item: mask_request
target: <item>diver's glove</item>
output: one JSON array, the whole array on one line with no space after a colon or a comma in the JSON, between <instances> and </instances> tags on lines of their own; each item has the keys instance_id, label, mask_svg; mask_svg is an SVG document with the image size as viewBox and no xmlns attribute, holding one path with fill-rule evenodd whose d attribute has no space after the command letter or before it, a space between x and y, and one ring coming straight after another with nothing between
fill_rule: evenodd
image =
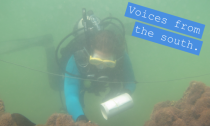
<instances>
[{"instance_id":1,"label":"diver's glove","mask_svg":"<svg viewBox=\"0 0 210 126\"><path fill-rule=\"evenodd\" d=\"M79 121L84 121L89 122L89 121L85 115L80 115L77 119L76 121L78 122Z\"/></svg>"}]
</instances>

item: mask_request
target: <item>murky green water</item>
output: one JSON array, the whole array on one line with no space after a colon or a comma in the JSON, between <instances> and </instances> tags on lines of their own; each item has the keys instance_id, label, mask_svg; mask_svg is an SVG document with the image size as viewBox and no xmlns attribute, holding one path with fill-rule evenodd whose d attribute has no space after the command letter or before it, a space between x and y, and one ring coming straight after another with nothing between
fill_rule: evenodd
<instances>
[{"instance_id":1,"label":"murky green water","mask_svg":"<svg viewBox=\"0 0 210 126\"><path fill-rule=\"evenodd\" d=\"M196 76L210 73L210 60L209 56L210 52L210 27L210 13L210 1L204 0L197 1L193 0L134 0L130 1L122 0L74 0L20 0L8 0L6 1L0 0L0 59L17 64L35 69L36 70L29 69L9 63L0 62L0 97L5 103L6 111L12 113L21 113L33 122L37 124L44 124L48 118L52 113L60 112L59 110L62 106L57 86L52 86L59 77L40 72L35 70L47 71L55 73L57 70L57 66L53 58L55 49L60 41L68 34L72 31L74 25L81 17L81 10L84 6L88 10L92 9L97 16L104 18L111 15L120 19L126 27L126 37L130 56L137 81L139 81L133 97L135 104L133 108L117 116L113 117L107 121L104 120L100 112L99 106L101 98L92 94L86 94L85 97L86 108L84 110L87 116L90 120L103 126L142 126L149 119L154 105L158 102L169 100L177 100L181 98L183 93L189 85L189 82L193 80L201 81L210 86L209 75L166 82L157 82L162 81ZM200 23L205 24L205 28L202 39L203 45L199 56L188 53L161 45L131 36L132 31L135 20L123 16L129 1L130 2L170 14ZM152 83L144 83L146 82L154 82Z\"/></svg>"}]
</instances>

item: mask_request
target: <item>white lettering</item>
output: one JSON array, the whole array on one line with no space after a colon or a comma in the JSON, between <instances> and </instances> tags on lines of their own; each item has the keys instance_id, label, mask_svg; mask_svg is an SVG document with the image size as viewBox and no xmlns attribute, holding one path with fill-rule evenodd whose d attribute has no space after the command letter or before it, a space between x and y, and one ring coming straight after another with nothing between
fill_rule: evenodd
<instances>
[{"instance_id":1,"label":"white lettering","mask_svg":"<svg viewBox=\"0 0 210 126\"><path fill-rule=\"evenodd\" d=\"M190 43L191 44L191 48L189 49L192 49L193 44L189 42L191 41L188 40L188 44L187 48L189 48Z\"/></svg>"},{"instance_id":2,"label":"white lettering","mask_svg":"<svg viewBox=\"0 0 210 126\"><path fill-rule=\"evenodd\" d=\"M133 6L128 6L130 7L130 11L131 15L136 8L134 7L133 11L131 11L131 7Z\"/></svg>"},{"instance_id":3,"label":"white lettering","mask_svg":"<svg viewBox=\"0 0 210 126\"><path fill-rule=\"evenodd\" d=\"M174 42L175 45L179 45L180 40L178 38L178 43L176 43L176 38Z\"/></svg>"},{"instance_id":4,"label":"white lettering","mask_svg":"<svg viewBox=\"0 0 210 126\"><path fill-rule=\"evenodd\" d=\"M181 45L182 47L186 47L183 45L183 42L187 43L184 41L184 38Z\"/></svg>"},{"instance_id":5,"label":"white lettering","mask_svg":"<svg viewBox=\"0 0 210 126\"><path fill-rule=\"evenodd\" d=\"M160 19L162 19L158 16L156 16L155 19L156 22L160 22Z\"/></svg>"},{"instance_id":6,"label":"white lettering","mask_svg":"<svg viewBox=\"0 0 210 126\"><path fill-rule=\"evenodd\" d=\"M141 33L142 35L144 30L145 31L145 35L144 33L145 36L147 32L146 28L145 30L143 26L142 33Z\"/></svg>"},{"instance_id":7,"label":"white lettering","mask_svg":"<svg viewBox=\"0 0 210 126\"><path fill-rule=\"evenodd\" d=\"M180 24L181 21L179 20L176 22L176 26L175 27L179 28L177 25Z\"/></svg>"},{"instance_id":8,"label":"white lettering","mask_svg":"<svg viewBox=\"0 0 210 126\"><path fill-rule=\"evenodd\" d=\"M166 23L167 19L165 18L163 18L161 22L161 23L166 24L167 22Z\"/></svg>"},{"instance_id":9,"label":"white lettering","mask_svg":"<svg viewBox=\"0 0 210 126\"><path fill-rule=\"evenodd\" d=\"M166 35L162 35L162 36L161 40L164 41L165 41L167 36ZM163 38L165 39L162 39Z\"/></svg>"},{"instance_id":10,"label":"white lettering","mask_svg":"<svg viewBox=\"0 0 210 126\"><path fill-rule=\"evenodd\" d=\"M192 26L188 26L188 31L191 31L189 32L193 31L193 27ZM189 30L189 27L191 27L191 30Z\"/></svg>"},{"instance_id":11,"label":"white lettering","mask_svg":"<svg viewBox=\"0 0 210 126\"><path fill-rule=\"evenodd\" d=\"M171 37L168 38L168 39L169 44L170 43L174 42L173 41L173 38ZM169 41L170 38L172 39L172 41Z\"/></svg>"},{"instance_id":12,"label":"white lettering","mask_svg":"<svg viewBox=\"0 0 210 126\"><path fill-rule=\"evenodd\" d=\"M151 31L149 31L148 34L149 37L154 37L152 35L153 35L155 34ZM151 36L150 36L150 35L151 35Z\"/></svg>"},{"instance_id":13,"label":"white lettering","mask_svg":"<svg viewBox=\"0 0 210 126\"><path fill-rule=\"evenodd\" d=\"M141 15L141 11L137 10L135 13L138 17L139 16ZM137 11L139 12L139 15L137 15Z\"/></svg>"},{"instance_id":14,"label":"white lettering","mask_svg":"<svg viewBox=\"0 0 210 126\"><path fill-rule=\"evenodd\" d=\"M146 18L145 16L146 14L146 9L144 13L143 11L144 15L144 16L141 17Z\"/></svg>"},{"instance_id":15,"label":"white lettering","mask_svg":"<svg viewBox=\"0 0 210 126\"><path fill-rule=\"evenodd\" d=\"M141 32L137 32L137 29L141 29L137 26L136 28L136 33L140 33Z\"/></svg>"},{"instance_id":16,"label":"white lettering","mask_svg":"<svg viewBox=\"0 0 210 126\"><path fill-rule=\"evenodd\" d=\"M185 30L184 27L185 26L187 26L187 24L182 24L183 26L181 29Z\"/></svg>"},{"instance_id":17,"label":"white lettering","mask_svg":"<svg viewBox=\"0 0 210 126\"><path fill-rule=\"evenodd\" d=\"M200 34L200 28L194 27L194 33L197 33ZM196 28L198 30L195 32Z\"/></svg>"},{"instance_id":18,"label":"white lettering","mask_svg":"<svg viewBox=\"0 0 210 126\"><path fill-rule=\"evenodd\" d=\"M150 20L154 20L149 17L151 16L150 15L154 16L153 17L155 16L152 14L150 14L149 16L148 16Z\"/></svg>"}]
</instances>

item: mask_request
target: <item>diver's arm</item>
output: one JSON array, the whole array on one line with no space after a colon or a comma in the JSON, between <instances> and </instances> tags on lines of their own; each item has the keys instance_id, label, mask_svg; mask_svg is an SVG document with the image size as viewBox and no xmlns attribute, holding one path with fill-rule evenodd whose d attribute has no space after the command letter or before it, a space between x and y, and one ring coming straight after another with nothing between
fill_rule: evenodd
<instances>
[{"instance_id":1,"label":"diver's arm","mask_svg":"<svg viewBox=\"0 0 210 126\"><path fill-rule=\"evenodd\" d=\"M130 61L130 59L127 53L125 52L124 51L123 66L123 76L124 80L122 81L129 82L134 82L132 83L124 83L124 88L131 94L133 93L136 87L135 80L134 71L133 73L132 65Z\"/></svg>"},{"instance_id":2,"label":"diver's arm","mask_svg":"<svg viewBox=\"0 0 210 126\"><path fill-rule=\"evenodd\" d=\"M82 82L78 79L65 77L64 85L64 89L66 104L67 110L70 115L72 115L73 120L76 121L79 116L84 115L84 113L81 105L79 99L80 83ZM79 72L75 62L74 56L72 56L68 62L67 65L66 70L71 73L77 75L79 75ZM65 76L69 76L71 75L65 74Z\"/></svg>"}]
</instances>

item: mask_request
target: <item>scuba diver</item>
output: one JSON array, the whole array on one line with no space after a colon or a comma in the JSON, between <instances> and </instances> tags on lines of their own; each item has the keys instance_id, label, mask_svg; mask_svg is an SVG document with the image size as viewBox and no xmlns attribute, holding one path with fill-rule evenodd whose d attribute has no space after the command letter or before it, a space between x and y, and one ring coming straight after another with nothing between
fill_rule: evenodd
<instances>
[{"instance_id":1,"label":"scuba diver","mask_svg":"<svg viewBox=\"0 0 210 126\"><path fill-rule=\"evenodd\" d=\"M59 65L65 72L65 76L72 76L70 77L64 77L64 87L65 101L68 114L72 115L73 121L89 121L85 115L83 111L84 106L84 96L85 92L93 93L99 96L100 92L104 92L108 88L110 89L109 93L103 98L103 101L106 101L123 93L127 93L131 95L135 91L136 83L130 60L127 52L127 48L125 38L125 33L123 24L116 18L112 17L109 17L102 20L95 16L92 11L88 11L87 14L85 9L83 9L83 18L78 21L75 26L73 32L63 39L59 45L56 51L56 57ZM73 35L74 38L68 45L61 49L61 57L58 61L58 51L61 45L66 39ZM121 28L111 21L119 21ZM114 32L116 30L119 32ZM108 31L108 27L110 28Z\"/></svg>"}]
</instances>

